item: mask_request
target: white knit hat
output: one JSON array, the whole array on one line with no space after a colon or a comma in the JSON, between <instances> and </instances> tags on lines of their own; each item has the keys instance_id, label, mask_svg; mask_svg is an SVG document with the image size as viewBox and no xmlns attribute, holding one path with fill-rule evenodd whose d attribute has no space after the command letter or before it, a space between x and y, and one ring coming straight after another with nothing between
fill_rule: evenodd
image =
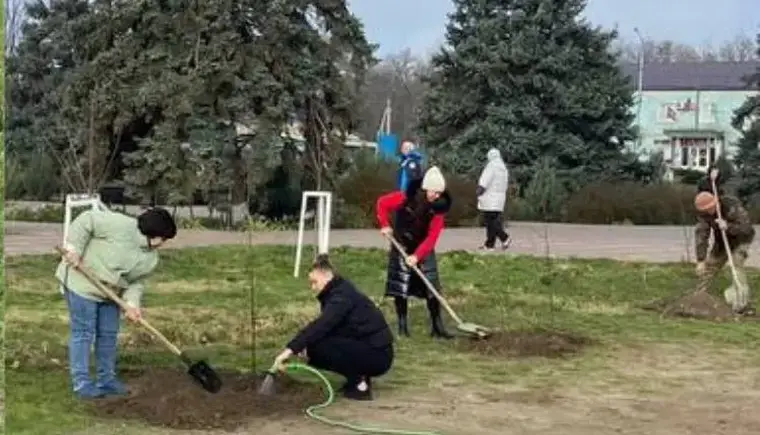
<instances>
[{"instance_id":1,"label":"white knit hat","mask_svg":"<svg viewBox=\"0 0 760 435\"><path fill-rule=\"evenodd\" d=\"M433 166L427 170L422 181L421 187L423 190L441 192L445 191L446 186L446 182L442 173L437 166Z\"/></svg>"}]
</instances>

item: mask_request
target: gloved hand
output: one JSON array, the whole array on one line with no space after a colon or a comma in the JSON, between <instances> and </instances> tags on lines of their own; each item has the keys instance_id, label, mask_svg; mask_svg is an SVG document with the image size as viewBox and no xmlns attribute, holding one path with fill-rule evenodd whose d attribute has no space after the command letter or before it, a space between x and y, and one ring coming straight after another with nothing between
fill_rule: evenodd
<instances>
[{"instance_id":1,"label":"gloved hand","mask_svg":"<svg viewBox=\"0 0 760 435\"><path fill-rule=\"evenodd\" d=\"M701 261L696 263L696 272L698 276L702 276L706 271L706 265L704 261Z\"/></svg>"}]
</instances>

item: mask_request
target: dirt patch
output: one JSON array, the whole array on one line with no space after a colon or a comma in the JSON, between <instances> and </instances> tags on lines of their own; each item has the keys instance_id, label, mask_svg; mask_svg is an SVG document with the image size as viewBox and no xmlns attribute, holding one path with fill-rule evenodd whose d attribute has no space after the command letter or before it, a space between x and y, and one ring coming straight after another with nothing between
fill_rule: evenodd
<instances>
[{"instance_id":1,"label":"dirt patch","mask_svg":"<svg viewBox=\"0 0 760 435\"><path fill-rule=\"evenodd\" d=\"M730 319L733 315L731 308L722 301L706 292L699 292L682 297L675 301L671 307L666 311L666 315L714 320L719 321Z\"/></svg>"},{"instance_id":2,"label":"dirt patch","mask_svg":"<svg viewBox=\"0 0 760 435\"><path fill-rule=\"evenodd\" d=\"M463 350L489 356L520 357L532 357L537 356L551 358L557 358L577 353L592 343L590 339L572 334L559 331L541 330L528 330L526 331L510 331L496 332L487 339L482 340L472 339L459 341L460 345Z\"/></svg>"},{"instance_id":3,"label":"dirt patch","mask_svg":"<svg viewBox=\"0 0 760 435\"><path fill-rule=\"evenodd\" d=\"M731 319L734 317L732 310L726 303L706 292L695 292L670 301L663 301L653 303L647 308L654 309L659 309L663 316L693 318L717 321L723 321Z\"/></svg>"},{"instance_id":4,"label":"dirt patch","mask_svg":"<svg viewBox=\"0 0 760 435\"><path fill-rule=\"evenodd\" d=\"M233 431L258 418L274 419L295 416L303 413L305 408L324 401L323 393L317 385L298 383L286 377L277 378L277 393L269 398L256 393L263 377L249 374L219 373L225 386L216 394L208 393L194 383L185 373L167 370L152 370L138 373L128 373L124 377L131 391L129 397L100 400L93 404L91 412L102 418L139 421L155 426L186 430L212 430Z\"/></svg>"},{"instance_id":5,"label":"dirt patch","mask_svg":"<svg viewBox=\"0 0 760 435\"><path fill-rule=\"evenodd\" d=\"M690 318L719 322L732 321L744 321L755 322L760 321L760 315L754 310L743 315L738 315L734 314L730 306L721 299L706 292L696 292L673 299L663 299L652 301L639 307L645 310L658 312L665 317Z\"/></svg>"}]
</instances>

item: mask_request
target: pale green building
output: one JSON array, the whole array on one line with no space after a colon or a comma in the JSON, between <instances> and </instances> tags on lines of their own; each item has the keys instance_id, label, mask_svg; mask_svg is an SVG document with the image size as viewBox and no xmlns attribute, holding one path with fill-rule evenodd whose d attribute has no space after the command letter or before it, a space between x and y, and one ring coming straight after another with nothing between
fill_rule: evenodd
<instances>
[{"instance_id":1,"label":"pale green building","mask_svg":"<svg viewBox=\"0 0 760 435\"><path fill-rule=\"evenodd\" d=\"M646 64L640 70L636 64L622 66L625 73L630 76L637 91L634 97L635 125L639 127L641 134L640 140L630 145L645 155L661 151L671 169L690 169L703 171L722 154L730 158L735 153L735 142L741 135L731 124L735 110L743 104L748 96L758 94L758 89L753 90L748 87L745 78L760 71L760 62L705 62ZM642 93L638 93L638 84L641 83Z\"/></svg>"}]
</instances>

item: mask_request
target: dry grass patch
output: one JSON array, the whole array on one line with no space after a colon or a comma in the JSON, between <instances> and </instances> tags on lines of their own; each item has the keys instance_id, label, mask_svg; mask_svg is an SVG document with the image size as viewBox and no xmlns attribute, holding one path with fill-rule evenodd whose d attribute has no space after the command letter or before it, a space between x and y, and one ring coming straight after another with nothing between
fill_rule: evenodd
<instances>
[{"instance_id":1,"label":"dry grass patch","mask_svg":"<svg viewBox=\"0 0 760 435\"><path fill-rule=\"evenodd\" d=\"M20 294L51 295L59 294L59 288L53 276L54 268L50 273L50 278L36 278L20 277L16 275L8 274L6 280L6 287L13 293L12 297L20 297Z\"/></svg>"},{"instance_id":2,"label":"dry grass patch","mask_svg":"<svg viewBox=\"0 0 760 435\"><path fill-rule=\"evenodd\" d=\"M540 306L554 305L556 308L577 313L590 314L621 315L629 313L632 308L630 304L624 303L611 303L600 300L579 300L573 297L569 297L561 294L549 295L537 293L516 292L504 296L505 303L514 302L518 302L537 307Z\"/></svg>"},{"instance_id":3,"label":"dry grass patch","mask_svg":"<svg viewBox=\"0 0 760 435\"><path fill-rule=\"evenodd\" d=\"M654 391L678 387L699 388L715 391L723 391L729 386L742 386L735 391L760 391L760 367L756 353L738 348L722 348L706 345L661 343L620 349L610 363L609 367L615 377L626 380L625 384Z\"/></svg>"},{"instance_id":4,"label":"dry grass patch","mask_svg":"<svg viewBox=\"0 0 760 435\"><path fill-rule=\"evenodd\" d=\"M210 280L181 280L158 282L151 285L151 291L164 295L173 293L182 294L188 294L224 291L230 287L230 283L220 280L208 279Z\"/></svg>"},{"instance_id":5,"label":"dry grass patch","mask_svg":"<svg viewBox=\"0 0 760 435\"><path fill-rule=\"evenodd\" d=\"M33 323L48 328L53 328L59 325L62 327L68 325L68 313L64 310L58 310L42 311L24 307L11 307L6 311L5 320L10 323L22 322L27 323Z\"/></svg>"}]
</instances>

